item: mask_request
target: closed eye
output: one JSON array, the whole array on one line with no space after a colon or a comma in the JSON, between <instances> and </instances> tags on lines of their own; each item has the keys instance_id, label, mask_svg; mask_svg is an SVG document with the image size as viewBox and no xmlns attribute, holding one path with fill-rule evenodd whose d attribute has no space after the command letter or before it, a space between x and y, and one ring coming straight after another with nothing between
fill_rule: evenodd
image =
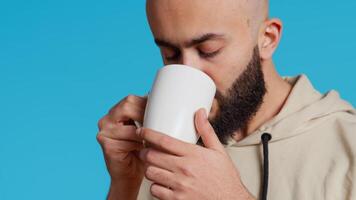
<instances>
[{"instance_id":1,"label":"closed eye","mask_svg":"<svg viewBox=\"0 0 356 200\"><path fill-rule=\"evenodd\" d=\"M220 52L220 48L219 50L211 52L207 52L199 51L199 55L204 58L211 58L219 54Z\"/></svg>"}]
</instances>

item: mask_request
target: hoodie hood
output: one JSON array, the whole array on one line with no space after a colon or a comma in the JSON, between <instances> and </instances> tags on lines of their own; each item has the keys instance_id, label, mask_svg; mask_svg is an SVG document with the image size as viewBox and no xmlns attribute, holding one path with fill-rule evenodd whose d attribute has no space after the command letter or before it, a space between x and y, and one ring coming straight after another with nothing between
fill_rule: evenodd
<instances>
[{"instance_id":1,"label":"hoodie hood","mask_svg":"<svg viewBox=\"0 0 356 200\"><path fill-rule=\"evenodd\" d=\"M255 131L240 141L236 142L234 139L230 138L227 146L234 146L238 147L252 145L257 145L261 144L261 135L266 132L272 134L272 139L270 143L290 138L307 132L312 128L318 125L331 117L335 114L341 112L347 113L351 115L356 115L354 108L348 103L340 98L338 93L333 90L323 95L316 90L314 88L308 79L304 74L294 78L288 77L283 78L293 86L293 87L282 109L275 117L268 121Z\"/></svg>"}]
</instances>

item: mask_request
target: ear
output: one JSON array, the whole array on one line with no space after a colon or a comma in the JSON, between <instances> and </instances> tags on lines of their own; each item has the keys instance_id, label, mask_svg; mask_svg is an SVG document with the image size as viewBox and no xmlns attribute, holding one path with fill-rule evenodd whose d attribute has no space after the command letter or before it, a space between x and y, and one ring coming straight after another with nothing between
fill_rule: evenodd
<instances>
[{"instance_id":1,"label":"ear","mask_svg":"<svg viewBox=\"0 0 356 200\"><path fill-rule=\"evenodd\" d=\"M272 18L274 19L268 19L261 28L260 31L258 45L259 43L260 56L262 60L268 60L272 58L273 54L278 46L282 35L282 25L283 27L281 20L276 18Z\"/></svg>"}]
</instances>

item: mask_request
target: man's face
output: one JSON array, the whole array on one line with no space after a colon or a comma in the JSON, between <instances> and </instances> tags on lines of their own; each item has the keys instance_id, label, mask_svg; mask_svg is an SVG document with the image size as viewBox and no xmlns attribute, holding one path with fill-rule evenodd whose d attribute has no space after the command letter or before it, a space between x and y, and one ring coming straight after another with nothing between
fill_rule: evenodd
<instances>
[{"instance_id":1,"label":"man's face","mask_svg":"<svg viewBox=\"0 0 356 200\"><path fill-rule=\"evenodd\" d=\"M243 129L248 121L256 112L262 101L265 89L257 45L257 39L251 31L250 26L250 22L246 14L242 1L232 0L191 0L187 1L183 0L147 0L147 13L150 26L156 42L160 49L164 64L185 64L199 69L209 75L213 80L217 87L217 91L209 118L222 144L226 142L226 137L239 129Z\"/></svg>"}]
</instances>

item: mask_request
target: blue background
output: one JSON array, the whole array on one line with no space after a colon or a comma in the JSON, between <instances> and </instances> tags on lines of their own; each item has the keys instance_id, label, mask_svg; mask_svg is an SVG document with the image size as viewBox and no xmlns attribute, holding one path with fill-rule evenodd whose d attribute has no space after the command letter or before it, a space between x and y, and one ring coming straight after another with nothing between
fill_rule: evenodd
<instances>
[{"instance_id":1,"label":"blue background","mask_svg":"<svg viewBox=\"0 0 356 200\"><path fill-rule=\"evenodd\" d=\"M56 1L0 0L0 7L0 196L0 200L15 199L104 199L109 185L109 179L100 147L96 142L97 121L112 106L127 94L143 95L149 89L156 71L162 64L158 50L155 46L145 16L145 1L141 0L132 1L126 0L114 1L66 0ZM355 1L349 0L332 1L328 0L298 0L271 1L271 15L279 17L284 21L284 30L282 42L274 58L278 69L282 75L307 74L318 89L324 92L333 89L338 90L345 99L356 105L355 82L356 62L354 54L356 27Z\"/></svg>"}]
</instances>

